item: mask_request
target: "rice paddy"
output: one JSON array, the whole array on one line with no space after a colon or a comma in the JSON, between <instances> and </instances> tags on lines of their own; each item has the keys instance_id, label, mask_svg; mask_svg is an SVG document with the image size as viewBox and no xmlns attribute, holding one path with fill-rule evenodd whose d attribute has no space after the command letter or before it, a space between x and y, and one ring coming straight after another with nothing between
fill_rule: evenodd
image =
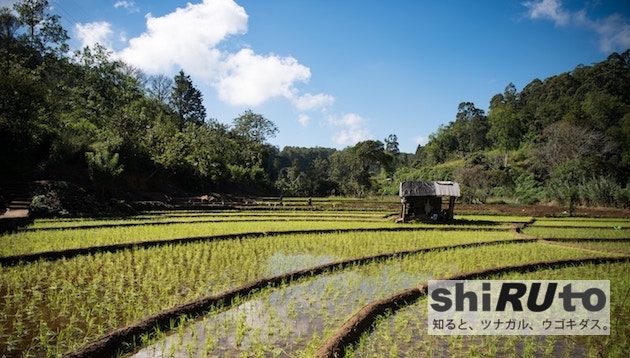
<instances>
[{"instance_id":1,"label":"rice paddy","mask_svg":"<svg viewBox=\"0 0 630 358\"><path fill-rule=\"evenodd\" d=\"M142 357L225 356L310 356L353 314L371 302L437 278L503 266L557 260L630 256L630 221L626 219L554 219L511 216L457 216L454 224L419 223L394 225L392 212L385 210L346 210L331 204L323 211L276 209L201 211L154 211L130 218L38 220L21 231L0 235L0 256L5 262L0 269L0 357L54 357L72 355L93 344L150 318L169 314L168 323L145 329L108 348L107 354ZM518 355L543 355L592 356L604 351L607 356L617 356L629 347L630 324L618 321L609 337L529 337L521 342L512 337L439 337L427 335L426 300L422 299L394 313L381 317L375 327L355 345L347 347L346 356L410 356ZM630 283L623 273L630 264L625 262L610 264L589 264L517 274L503 274L497 279L611 279L611 306L617 317L630 318ZM233 291L245 293L229 300L218 300L194 315L176 314L179 308ZM9 260L20 255L32 255L30 261ZM254 282L260 283L255 289L243 290ZM271 280L280 276L281 283Z\"/></svg>"}]
</instances>

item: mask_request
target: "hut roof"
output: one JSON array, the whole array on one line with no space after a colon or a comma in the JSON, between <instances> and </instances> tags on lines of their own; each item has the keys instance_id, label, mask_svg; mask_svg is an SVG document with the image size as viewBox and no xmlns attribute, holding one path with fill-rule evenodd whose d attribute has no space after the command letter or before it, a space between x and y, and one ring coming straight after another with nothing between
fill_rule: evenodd
<instances>
[{"instance_id":1,"label":"hut roof","mask_svg":"<svg viewBox=\"0 0 630 358\"><path fill-rule=\"evenodd\" d=\"M427 196L447 196L460 197L460 190L459 183L450 181L406 181L400 183L400 187L399 196L402 197Z\"/></svg>"}]
</instances>

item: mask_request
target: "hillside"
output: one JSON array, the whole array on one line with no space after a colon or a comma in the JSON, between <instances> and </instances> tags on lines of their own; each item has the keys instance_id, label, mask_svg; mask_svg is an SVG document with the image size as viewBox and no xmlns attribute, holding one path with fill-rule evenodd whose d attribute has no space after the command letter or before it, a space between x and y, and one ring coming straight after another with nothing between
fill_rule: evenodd
<instances>
[{"instance_id":1,"label":"hillside","mask_svg":"<svg viewBox=\"0 0 630 358\"><path fill-rule=\"evenodd\" d=\"M542 80L536 79L519 91L511 84L491 98L488 113L475 107L474 103L462 102L453 121L438 128L426 145L418 147L415 154L400 153L396 134L382 140L368 140L344 149L286 147L281 150L270 142L280 129L262 114L246 110L229 125L218 123L204 107L201 94L183 68L173 79L163 75L147 76L112 56L105 48L97 46L69 55L66 42L68 37L58 17L48 15L43 8L38 10L38 23L29 22L8 11L3 11L0 21L9 31L2 32L0 44L0 165L3 169L0 188L38 180L70 182L83 188L97 200L105 202L112 197L125 198L138 192L200 193L217 192L295 196L322 196L333 195L362 196L395 192L398 180L454 179L462 184L464 203L485 202L492 198L525 204L557 202L572 208L580 205L630 207L630 51L610 54L606 60L592 65L579 65L572 70Z\"/></svg>"}]
</instances>

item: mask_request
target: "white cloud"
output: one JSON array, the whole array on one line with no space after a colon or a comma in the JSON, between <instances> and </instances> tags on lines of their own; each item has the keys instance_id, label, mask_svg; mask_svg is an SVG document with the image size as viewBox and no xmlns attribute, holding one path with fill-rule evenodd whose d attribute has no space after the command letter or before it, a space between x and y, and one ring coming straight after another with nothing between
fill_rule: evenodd
<instances>
[{"instance_id":1,"label":"white cloud","mask_svg":"<svg viewBox=\"0 0 630 358\"><path fill-rule=\"evenodd\" d=\"M545 19L554 21L556 26L567 26L571 25L588 29L595 32L599 35L599 43L600 49L604 52L610 52L616 50L624 50L630 47L630 21L622 15L618 14L613 14L603 19L590 19L585 9L574 12L564 9L561 0L541 0L539 1L529 1L522 4L528 9L527 17L531 19Z\"/></svg>"},{"instance_id":2,"label":"white cloud","mask_svg":"<svg viewBox=\"0 0 630 358\"><path fill-rule=\"evenodd\" d=\"M630 22L620 15L616 14L610 16L603 20L594 22L592 26L600 36L600 49L605 52L610 52L618 49L622 50L630 48Z\"/></svg>"},{"instance_id":3,"label":"white cloud","mask_svg":"<svg viewBox=\"0 0 630 358\"><path fill-rule=\"evenodd\" d=\"M231 0L205 0L198 4L191 4L160 17L146 16L147 28L143 34L129 40L129 46L119 52L120 59L150 74L159 73L172 73L181 69L194 78L214 87L221 101L234 106L255 106L273 98L285 98L300 110L308 110L328 105L334 102L333 96L325 94L300 94L295 84L308 82L311 76L310 69L291 56L281 56L274 54L261 55L246 47L230 53L218 48L219 44L230 37L246 33L248 16L243 8Z\"/></svg>"},{"instance_id":4,"label":"white cloud","mask_svg":"<svg viewBox=\"0 0 630 358\"><path fill-rule=\"evenodd\" d=\"M140 11L139 7L135 5L135 1L126 1L122 0L124 1L118 1L114 4L114 8L122 8L126 9L130 12L135 13Z\"/></svg>"},{"instance_id":5,"label":"white cloud","mask_svg":"<svg viewBox=\"0 0 630 358\"><path fill-rule=\"evenodd\" d=\"M330 95L326 94L319 94L313 95L308 93L301 96L299 96L293 99L293 102L296 108L300 110L309 110L317 108L324 107L334 104L334 97Z\"/></svg>"},{"instance_id":6,"label":"white cloud","mask_svg":"<svg viewBox=\"0 0 630 358\"><path fill-rule=\"evenodd\" d=\"M415 138L415 142L417 145L421 145L423 146L427 144L428 142L428 141L427 137L420 135Z\"/></svg>"},{"instance_id":7,"label":"white cloud","mask_svg":"<svg viewBox=\"0 0 630 358\"><path fill-rule=\"evenodd\" d=\"M327 122L330 126L334 128L335 132L332 137L333 142L339 145L349 146L357 143L361 141L370 139L373 137L367 128L367 121L362 117L357 114L349 113L340 118L328 117Z\"/></svg>"},{"instance_id":8,"label":"white cloud","mask_svg":"<svg viewBox=\"0 0 630 358\"><path fill-rule=\"evenodd\" d=\"M535 19L548 19L554 21L557 26L564 26L570 21L570 14L562 8L561 0L542 0L540 1L532 1L523 3L524 6L528 8L528 17Z\"/></svg>"},{"instance_id":9,"label":"white cloud","mask_svg":"<svg viewBox=\"0 0 630 358\"><path fill-rule=\"evenodd\" d=\"M307 126L308 125L310 121L310 117L308 115L304 114L300 114L298 117L298 119L299 123L303 126Z\"/></svg>"},{"instance_id":10,"label":"white cloud","mask_svg":"<svg viewBox=\"0 0 630 358\"><path fill-rule=\"evenodd\" d=\"M300 64L294 57L282 57L271 54L266 56L256 54L250 49L243 49L234 54L230 55L225 59L220 79L215 84L220 99L232 105L258 105L274 97L294 98L297 90L293 87L295 82L306 82L310 77L310 69Z\"/></svg>"},{"instance_id":11,"label":"white cloud","mask_svg":"<svg viewBox=\"0 0 630 358\"><path fill-rule=\"evenodd\" d=\"M146 15L147 29L141 36L129 40L129 46L120 52L120 57L125 61L150 73L172 72L182 68L188 73L206 78L215 77L221 53L215 47L229 35L242 34L247 31L247 15L242 7L230 0L205 0L199 4L189 4L184 8L178 8L173 12L161 17L154 17L150 14Z\"/></svg>"},{"instance_id":12,"label":"white cloud","mask_svg":"<svg viewBox=\"0 0 630 358\"><path fill-rule=\"evenodd\" d=\"M100 22L94 22L83 24L76 24L74 29L76 36L81 43L81 47L91 46L91 47L98 43L108 48L111 48L111 38L113 31L110 23L102 21Z\"/></svg>"}]
</instances>

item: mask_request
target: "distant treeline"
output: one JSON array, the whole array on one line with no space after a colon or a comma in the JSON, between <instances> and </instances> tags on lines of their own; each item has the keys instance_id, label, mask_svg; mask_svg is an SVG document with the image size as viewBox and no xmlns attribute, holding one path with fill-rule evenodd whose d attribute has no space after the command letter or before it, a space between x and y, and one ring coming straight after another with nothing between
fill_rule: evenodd
<instances>
[{"instance_id":1,"label":"distant treeline","mask_svg":"<svg viewBox=\"0 0 630 358\"><path fill-rule=\"evenodd\" d=\"M335 194L357 196L395 193L400 180L457 180L462 184L463 200L484 202L491 198L528 203L554 201L573 206L581 204L630 207L630 50L611 54L605 61L589 66L580 65L572 71L542 80L535 79L519 92L512 84L491 99L488 114L468 102L461 103L454 121L439 127L425 146L419 146L415 154L399 153L397 137L393 134L383 140L368 140L344 149L286 147L281 150L268 141L278 133L278 126L261 114L246 110L228 126L207 115L201 93L183 69L173 78L162 75L147 76L137 69L113 58L104 47L96 46L69 54L66 42L69 38L60 24L60 18L47 12L48 0L17 1L13 9L3 8L0 12L0 163L4 182L41 179L67 180L90 188L102 198L128 190L151 190L224 191L286 195L318 196Z\"/></svg>"}]
</instances>

